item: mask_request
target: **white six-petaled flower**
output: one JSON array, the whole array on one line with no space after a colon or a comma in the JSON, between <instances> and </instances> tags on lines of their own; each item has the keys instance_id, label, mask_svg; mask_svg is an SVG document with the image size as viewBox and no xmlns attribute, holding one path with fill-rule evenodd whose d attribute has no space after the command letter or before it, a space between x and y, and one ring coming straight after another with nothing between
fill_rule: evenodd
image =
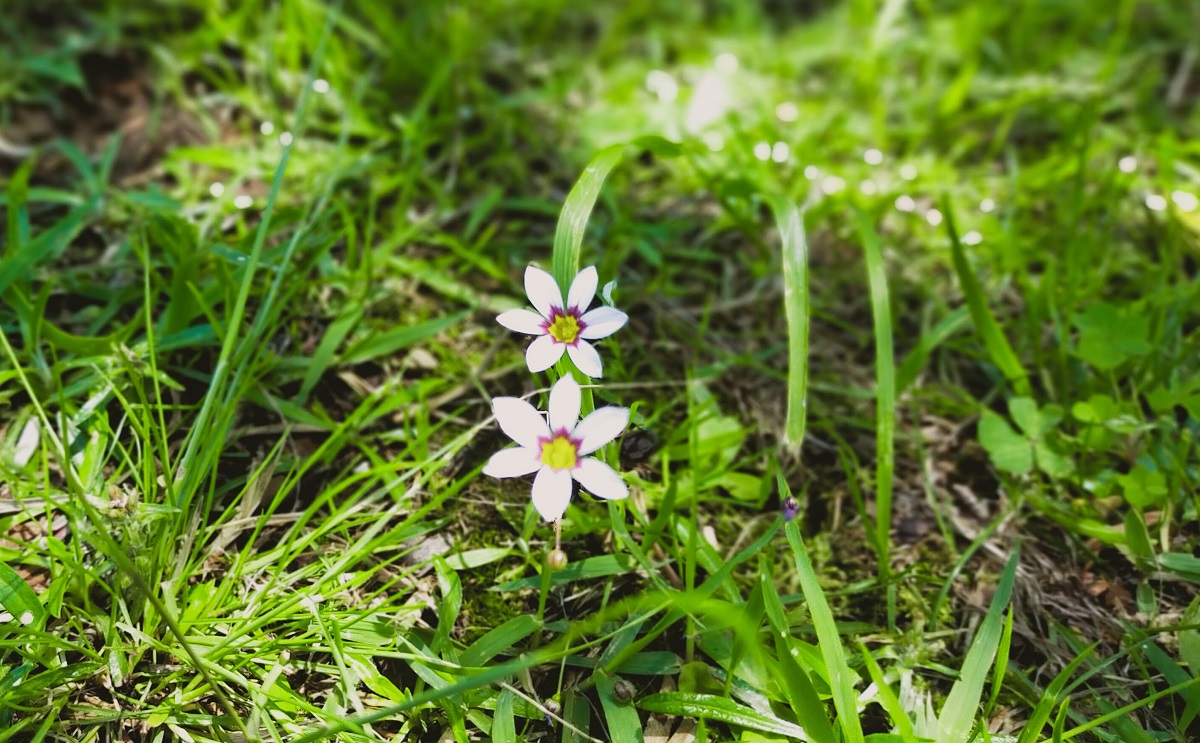
<instances>
[{"instance_id":1,"label":"white six-petaled flower","mask_svg":"<svg viewBox=\"0 0 1200 743\"><path fill-rule=\"evenodd\" d=\"M557 362L565 351L579 370L589 377L598 378L602 376L602 366L599 354L589 341L607 337L626 324L628 316L615 308L604 306L586 312L594 299L599 277L593 265L580 271L573 280L564 303L560 287L551 274L531 265L525 271L525 286L528 297L537 312L521 309L506 311L497 317L498 322L505 327L517 332L538 336L527 350L527 364L531 372L543 371Z\"/></svg>"},{"instance_id":2,"label":"white six-petaled flower","mask_svg":"<svg viewBox=\"0 0 1200 743\"><path fill-rule=\"evenodd\" d=\"M596 410L580 421L581 389L573 377L566 375L556 382L550 392L547 421L531 404L519 398L501 397L492 400L495 417L504 433L518 443L518 447L501 450L492 456L483 470L485 474L500 478L518 477L536 472L532 489L532 502L539 513L546 521L558 521L564 514L571 496L573 478L593 495L610 500L624 499L628 494L628 489L618 473L599 459L587 456L612 440L623 431L629 420L629 408L605 407Z\"/></svg>"}]
</instances>

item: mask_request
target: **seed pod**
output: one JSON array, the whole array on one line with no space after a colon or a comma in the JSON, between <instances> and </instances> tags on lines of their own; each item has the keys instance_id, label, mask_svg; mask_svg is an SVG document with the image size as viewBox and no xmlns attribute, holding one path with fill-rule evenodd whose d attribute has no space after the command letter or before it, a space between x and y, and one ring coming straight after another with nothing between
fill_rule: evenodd
<instances>
[{"instance_id":1,"label":"seed pod","mask_svg":"<svg viewBox=\"0 0 1200 743\"><path fill-rule=\"evenodd\" d=\"M636 689L632 683L622 678L619 678L614 681L613 688L613 697L620 703L627 704L633 700L636 693Z\"/></svg>"},{"instance_id":2,"label":"seed pod","mask_svg":"<svg viewBox=\"0 0 1200 743\"><path fill-rule=\"evenodd\" d=\"M568 562L567 554L562 549L553 549L547 556L547 565L552 570L559 570L566 566Z\"/></svg>"},{"instance_id":3,"label":"seed pod","mask_svg":"<svg viewBox=\"0 0 1200 743\"><path fill-rule=\"evenodd\" d=\"M557 700L552 698L544 701L544 706L547 712L551 714L556 715L561 712L561 705Z\"/></svg>"}]
</instances>

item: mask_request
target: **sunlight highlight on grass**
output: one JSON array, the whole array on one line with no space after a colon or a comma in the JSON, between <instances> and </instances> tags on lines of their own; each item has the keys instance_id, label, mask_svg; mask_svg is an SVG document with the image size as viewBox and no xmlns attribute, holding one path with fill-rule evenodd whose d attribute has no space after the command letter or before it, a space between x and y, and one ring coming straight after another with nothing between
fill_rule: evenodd
<instances>
[{"instance_id":1,"label":"sunlight highlight on grass","mask_svg":"<svg viewBox=\"0 0 1200 743\"><path fill-rule=\"evenodd\" d=\"M807 244L803 224L803 215L799 207L778 195L766 193L765 198L772 210L780 232L784 286L784 301L788 330L788 361L787 414L785 428L785 442L799 449L803 442L807 417L808 353L810 314L809 305Z\"/></svg>"}]
</instances>

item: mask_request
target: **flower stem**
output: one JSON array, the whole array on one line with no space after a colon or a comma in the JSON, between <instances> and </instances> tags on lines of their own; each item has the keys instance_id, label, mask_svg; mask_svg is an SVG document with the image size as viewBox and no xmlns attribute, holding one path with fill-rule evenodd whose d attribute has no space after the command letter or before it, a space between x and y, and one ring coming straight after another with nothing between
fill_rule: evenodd
<instances>
[{"instance_id":1,"label":"flower stem","mask_svg":"<svg viewBox=\"0 0 1200 743\"><path fill-rule=\"evenodd\" d=\"M553 572L549 559L550 552L547 552L542 568L537 615L538 627L533 636L532 645L534 649L540 647L540 643L545 610L549 591L551 586L551 576ZM559 550L561 546L561 521L555 521L553 525L555 536L555 550Z\"/></svg>"}]
</instances>

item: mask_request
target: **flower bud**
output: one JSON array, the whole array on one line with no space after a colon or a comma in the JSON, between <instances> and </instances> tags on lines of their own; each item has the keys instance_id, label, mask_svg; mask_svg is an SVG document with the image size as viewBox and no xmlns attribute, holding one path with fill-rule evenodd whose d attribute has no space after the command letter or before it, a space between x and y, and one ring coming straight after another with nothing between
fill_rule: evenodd
<instances>
[{"instance_id":1,"label":"flower bud","mask_svg":"<svg viewBox=\"0 0 1200 743\"><path fill-rule=\"evenodd\" d=\"M566 566L568 562L568 558L564 550L558 549L553 549L547 556L547 565L552 570L559 570Z\"/></svg>"},{"instance_id":2,"label":"flower bud","mask_svg":"<svg viewBox=\"0 0 1200 743\"><path fill-rule=\"evenodd\" d=\"M789 497L784 500L783 507L783 517L785 521L791 521L799 514L800 505L797 499L793 497Z\"/></svg>"}]
</instances>

